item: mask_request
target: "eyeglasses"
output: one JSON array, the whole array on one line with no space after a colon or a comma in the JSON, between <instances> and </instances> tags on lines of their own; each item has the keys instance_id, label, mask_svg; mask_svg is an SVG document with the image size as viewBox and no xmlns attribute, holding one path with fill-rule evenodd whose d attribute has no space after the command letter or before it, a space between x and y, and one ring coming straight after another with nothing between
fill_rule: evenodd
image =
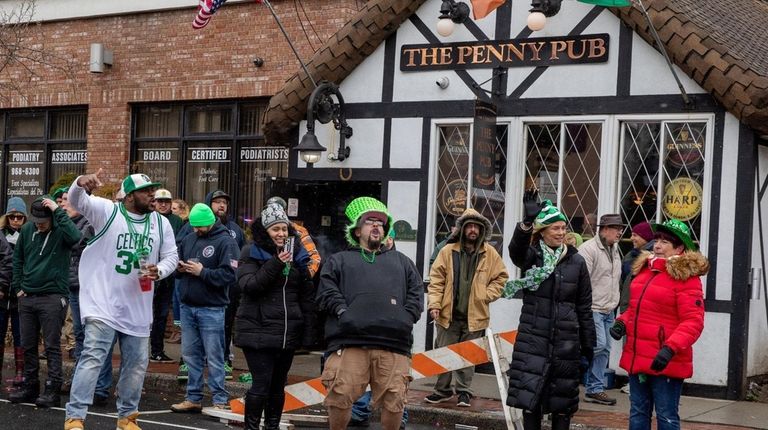
<instances>
[{"instance_id":1,"label":"eyeglasses","mask_svg":"<svg viewBox=\"0 0 768 430\"><path fill-rule=\"evenodd\" d=\"M370 219L366 219L363 223L367 226L376 227L383 227L385 223L379 220Z\"/></svg>"},{"instance_id":2,"label":"eyeglasses","mask_svg":"<svg viewBox=\"0 0 768 430\"><path fill-rule=\"evenodd\" d=\"M26 217L23 215L8 215L7 217L8 219L17 221L18 220L22 220Z\"/></svg>"}]
</instances>

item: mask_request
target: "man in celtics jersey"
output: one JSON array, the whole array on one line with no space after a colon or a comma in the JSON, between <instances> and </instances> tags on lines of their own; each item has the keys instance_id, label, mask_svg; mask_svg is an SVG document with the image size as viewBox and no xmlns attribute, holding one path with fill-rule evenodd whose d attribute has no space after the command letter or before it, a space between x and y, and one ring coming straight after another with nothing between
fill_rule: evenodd
<instances>
[{"instance_id":1,"label":"man in celtics jersey","mask_svg":"<svg viewBox=\"0 0 768 430\"><path fill-rule=\"evenodd\" d=\"M148 361L148 343L152 322L153 283L172 274L177 266L178 259L173 230L167 219L151 209L154 193L159 185L143 174L131 174L122 181L125 199L120 204L90 194L101 185L102 168L97 173L78 177L69 189L69 204L88 219L96 232L81 255L79 275L80 287L79 302L85 335L83 349L73 377L69 402L66 406L65 430L83 429L88 407L92 402L98 374L108 355L113 338L117 337L121 353L121 370L117 388L117 430L141 430L136 423L141 392Z\"/></svg>"}]
</instances>

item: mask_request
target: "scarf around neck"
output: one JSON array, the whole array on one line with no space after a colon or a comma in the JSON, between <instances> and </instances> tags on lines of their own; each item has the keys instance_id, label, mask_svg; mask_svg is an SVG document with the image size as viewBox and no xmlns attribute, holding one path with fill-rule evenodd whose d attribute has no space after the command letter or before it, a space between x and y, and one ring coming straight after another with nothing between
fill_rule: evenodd
<instances>
[{"instance_id":1,"label":"scarf around neck","mask_svg":"<svg viewBox=\"0 0 768 430\"><path fill-rule=\"evenodd\" d=\"M539 267L535 265L527 270L524 277L520 279L507 281L503 291L502 296L506 298L511 298L519 291L523 289L534 291L538 289L541 283L551 275L566 248L565 243L554 250L540 240L539 245L543 255L543 265Z\"/></svg>"}]
</instances>

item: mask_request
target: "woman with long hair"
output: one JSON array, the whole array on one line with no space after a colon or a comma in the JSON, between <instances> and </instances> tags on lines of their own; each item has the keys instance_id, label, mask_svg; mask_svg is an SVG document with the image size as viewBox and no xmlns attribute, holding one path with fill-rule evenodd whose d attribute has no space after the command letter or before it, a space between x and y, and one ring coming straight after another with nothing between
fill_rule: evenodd
<instances>
[{"instance_id":1,"label":"woman with long hair","mask_svg":"<svg viewBox=\"0 0 768 430\"><path fill-rule=\"evenodd\" d=\"M508 406L523 409L524 430L540 430L543 415L552 413L552 430L565 430L569 428L572 415L577 411L579 398L580 366L582 357L591 362L596 337L591 308L592 300L590 277L585 261L576 248L565 244L567 218L547 199L539 206L535 192L527 192L525 200L525 220L517 225L509 246L511 261L521 269L524 278L507 282L503 295L509 298L521 293L523 303L514 352L508 375L510 379L507 402Z\"/></svg>"},{"instance_id":2,"label":"woman with long hair","mask_svg":"<svg viewBox=\"0 0 768 430\"><path fill-rule=\"evenodd\" d=\"M234 343L243 350L253 381L245 397L245 429L258 430L263 412L265 416L265 430L278 430L284 402L284 389L295 351L298 347L312 345L315 326L314 288L307 267L309 255L303 247L284 210L278 204L270 204L261 212L261 218L253 221L251 226L253 241L242 250L237 276L241 299L235 321Z\"/></svg>"}]
</instances>

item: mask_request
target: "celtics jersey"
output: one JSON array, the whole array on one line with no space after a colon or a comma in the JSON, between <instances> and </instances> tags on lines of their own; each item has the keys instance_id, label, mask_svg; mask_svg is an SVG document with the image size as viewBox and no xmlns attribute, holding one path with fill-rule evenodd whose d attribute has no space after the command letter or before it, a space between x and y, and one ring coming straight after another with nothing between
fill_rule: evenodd
<instances>
[{"instance_id":1,"label":"celtics jersey","mask_svg":"<svg viewBox=\"0 0 768 430\"><path fill-rule=\"evenodd\" d=\"M76 180L69 190L68 197L69 204L86 218L94 228L95 234L89 241L82 254L79 267L80 292L79 299L81 318L83 322L89 318L100 320L117 331L133 336L148 337L151 331L153 291L142 292L139 283L139 264L133 256L137 249L144 247L149 251L148 264L157 264L161 278L172 274L176 269L178 258L173 231L167 219L156 212L140 215L121 210L120 205L103 198L88 195L83 188L79 187ZM149 222L146 239L143 234L147 218ZM132 228L128 225L129 220L133 223Z\"/></svg>"}]
</instances>

